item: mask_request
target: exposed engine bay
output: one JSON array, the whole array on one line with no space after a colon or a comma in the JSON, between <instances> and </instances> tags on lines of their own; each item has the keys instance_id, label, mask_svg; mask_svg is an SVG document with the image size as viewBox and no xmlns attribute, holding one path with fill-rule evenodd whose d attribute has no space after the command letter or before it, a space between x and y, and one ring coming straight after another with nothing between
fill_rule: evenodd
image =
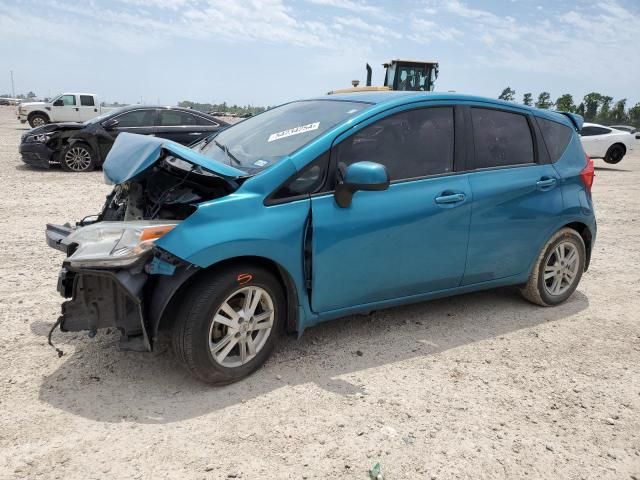
<instances>
[{"instance_id":1,"label":"exposed engine bay","mask_svg":"<svg viewBox=\"0 0 640 480\"><path fill-rule=\"evenodd\" d=\"M222 178L198 166L168 155L139 178L116 186L107 197L104 207L98 216L79 223L81 225L103 221L172 220L183 220L194 212L198 203L226 196L237 189L241 180L236 181Z\"/></svg>"},{"instance_id":2,"label":"exposed engine bay","mask_svg":"<svg viewBox=\"0 0 640 480\"><path fill-rule=\"evenodd\" d=\"M153 137L120 133L103 166L105 181L114 185L101 211L71 225L47 225L46 238L48 245L67 254L58 277L58 292L67 299L62 305L62 313L50 333L59 326L62 331L88 331L92 337L99 328L116 327L121 333L121 347L136 350L151 350L164 310L181 284L197 272L200 268L156 246L156 241L172 232L204 202L223 197L235 191L249 176L246 172L211 159L181 145Z\"/></svg>"}]
</instances>

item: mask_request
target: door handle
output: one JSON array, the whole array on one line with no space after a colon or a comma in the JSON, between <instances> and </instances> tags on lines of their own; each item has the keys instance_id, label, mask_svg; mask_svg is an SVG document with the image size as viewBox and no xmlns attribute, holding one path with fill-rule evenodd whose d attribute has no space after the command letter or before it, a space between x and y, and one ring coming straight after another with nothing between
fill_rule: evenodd
<instances>
[{"instance_id":1,"label":"door handle","mask_svg":"<svg viewBox=\"0 0 640 480\"><path fill-rule=\"evenodd\" d=\"M76 106L75 111L79 111L79 108L77 107Z\"/></svg>"},{"instance_id":2,"label":"door handle","mask_svg":"<svg viewBox=\"0 0 640 480\"><path fill-rule=\"evenodd\" d=\"M555 186L557 182L556 178L543 178L536 182L536 186L540 189L549 189Z\"/></svg>"},{"instance_id":3,"label":"door handle","mask_svg":"<svg viewBox=\"0 0 640 480\"><path fill-rule=\"evenodd\" d=\"M438 204L447 204L458 203L464 201L466 197L463 193L457 193L453 194L444 194L435 198L435 202Z\"/></svg>"}]
</instances>

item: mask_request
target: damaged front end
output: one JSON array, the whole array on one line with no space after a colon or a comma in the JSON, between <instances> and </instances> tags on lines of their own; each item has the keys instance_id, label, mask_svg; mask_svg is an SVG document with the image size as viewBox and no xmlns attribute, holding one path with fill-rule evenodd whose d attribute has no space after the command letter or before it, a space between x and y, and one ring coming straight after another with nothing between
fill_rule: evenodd
<instances>
[{"instance_id":1,"label":"damaged front end","mask_svg":"<svg viewBox=\"0 0 640 480\"><path fill-rule=\"evenodd\" d=\"M93 337L100 328L116 328L122 333L120 348L139 351L151 350L164 309L181 284L199 268L155 246L156 240L169 233L196 210L201 203L225 196L235 191L243 180L243 172L204 157L182 146L155 138L121 133L105 162L105 179L115 185L99 215L85 218L74 226L47 225L46 234L47 244L67 254L59 274L58 290L62 296L69 299L62 304L62 313L57 323L62 331L87 331Z\"/></svg>"}]
</instances>

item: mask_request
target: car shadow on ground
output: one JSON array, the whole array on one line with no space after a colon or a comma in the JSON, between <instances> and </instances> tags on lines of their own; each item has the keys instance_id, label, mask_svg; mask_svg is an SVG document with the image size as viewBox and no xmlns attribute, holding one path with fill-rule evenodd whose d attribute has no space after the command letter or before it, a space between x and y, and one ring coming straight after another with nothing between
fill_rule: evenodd
<instances>
[{"instance_id":1,"label":"car shadow on ground","mask_svg":"<svg viewBox=\"0 0 640 480\"><path fill-rule=\"evenodd\" d=\"M56 408L100 422L168 423L196 417L268 394L287 385L312 384L341 396L352 395L363 389L340 376L409 359L424 358L460 346L505 335L515 331L565 319L586 309L589 299L578 291L565 303L553 308L542 308L524 301L515 290L509 288L475 293L380 311L368 316L351 316L308 329L300 339L284 338L265 366L243 381L224 387L217 388L199 382L177 364L167 342L163 342L153 353L120 352L116 349L118 334L103 335L97 340L89 340L85 335L56 333L54 337L63 349L73 345L75 352L64 356L59 367L42 381L38 398ZM33 327L34 333L41 335L48 331L47 325L40 324Z\"/></svg>"},{"instance_id":2,"label":"car shadow on ground","mask_svg":"<svg viewBox=\"0 0 640 480\"><path fill-rule=\"evenodd\" d=\"M631 170L627 170L619 168L594 166L596 167L593 168L597 171L601 171L620 172L631 172Z\"/></svg>"}]
</instances>

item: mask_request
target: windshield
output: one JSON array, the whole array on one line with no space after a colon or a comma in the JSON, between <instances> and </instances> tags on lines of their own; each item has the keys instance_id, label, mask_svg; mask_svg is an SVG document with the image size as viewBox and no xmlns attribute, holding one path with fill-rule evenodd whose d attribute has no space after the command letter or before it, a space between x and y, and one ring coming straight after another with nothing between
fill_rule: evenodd
<instances>
[{"instance_id":1,"label":"windshield","mask_svg":"<svg viewBox=\"0 0 640 480\"><path fill-rule=\"evenodd\" d=\"M218 134L195 146L195 150L209 157L253 174L266 168L310 142L338 124L350 118L362 110L369 107L369 103L333 100L309 100L290 103L267 111L259 115L252 117L222 131Z\"/></svg>"}]
</instances>

